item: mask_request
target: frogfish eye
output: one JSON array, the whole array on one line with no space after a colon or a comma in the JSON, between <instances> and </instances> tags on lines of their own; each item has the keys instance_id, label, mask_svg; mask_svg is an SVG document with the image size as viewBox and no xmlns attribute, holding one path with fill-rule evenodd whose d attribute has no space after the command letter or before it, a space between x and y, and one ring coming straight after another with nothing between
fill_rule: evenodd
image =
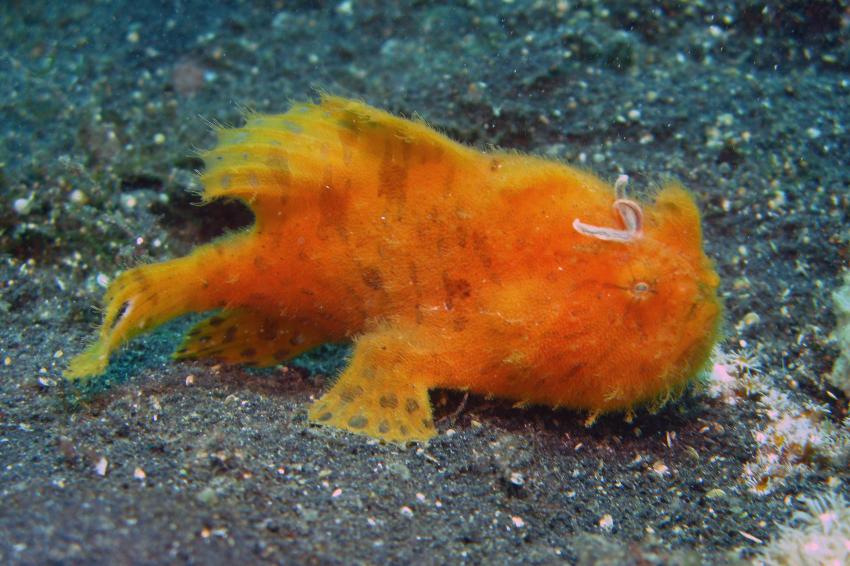
<instances>
[{"instance_id":1,"label":"frogfish eye","mask_svg":"<svg viewBox=\"0 0 850 566\"><path fill-rule=\"evenodd\" d=\"M639 300L643 300L648 298L653 291L652 287L649 282L641 281L635 281L631 286L630 292L635 299Z\"/></svg>"}]
</instances>

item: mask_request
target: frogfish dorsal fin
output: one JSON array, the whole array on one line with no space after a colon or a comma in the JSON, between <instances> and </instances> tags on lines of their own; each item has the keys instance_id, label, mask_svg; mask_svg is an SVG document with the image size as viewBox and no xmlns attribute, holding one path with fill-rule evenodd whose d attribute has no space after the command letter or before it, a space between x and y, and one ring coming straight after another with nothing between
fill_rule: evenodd
<instances>
[{"instance_id":1,"label":"frogfish dorsal fin","mask_svg":"<svg viewBox=\"0 0 850 566\"><path fill-rule=\"evenodd\" d=\"M250 205L261 223L264 216L278 216L283 209L290 213L302 203L312 204L319 194L344 191L353 195L372 190L392 201L404 201L408 179L417 178L418 169L427 169L432 177L435 173L450 178L461 162L464 166L481 161L480 154L453 141L421 123L404 120L356 101L324 95L319 104L299 103L283 114L271 115L251 114L242 128L218 130L218 145L201 154L207 168L200 179L205 188L202 194L204 202L224 197L241 199Z\"/></svg>"}]
</instances>

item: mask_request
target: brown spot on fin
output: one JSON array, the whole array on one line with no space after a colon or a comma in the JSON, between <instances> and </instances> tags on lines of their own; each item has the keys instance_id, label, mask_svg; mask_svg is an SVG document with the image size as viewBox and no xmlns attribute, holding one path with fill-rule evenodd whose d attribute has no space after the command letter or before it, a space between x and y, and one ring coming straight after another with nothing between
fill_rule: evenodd
<instances>
[{"instance_id":1,"label":"brown spot on fin","mask_svg":"<svg viewBox=\"0 0 850 566\"><path fill-rule=\"evenodd\" d=\"M229 363L235 363L259 366L269 366L281 363L317 346L327 340L317 332L307 326L290 319L275 318L246 309L221 312L199 323L188 332L184 342L173 356L178 359L213 358Z\"/></svg>"}]
</instances>

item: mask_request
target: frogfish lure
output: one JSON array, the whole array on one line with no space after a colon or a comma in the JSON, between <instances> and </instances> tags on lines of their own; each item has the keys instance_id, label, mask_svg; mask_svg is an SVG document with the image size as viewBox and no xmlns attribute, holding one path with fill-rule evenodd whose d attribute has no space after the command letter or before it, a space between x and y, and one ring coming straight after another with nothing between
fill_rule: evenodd
<instances>
[{"instance_id":1,"label":"frogfish lure","mask_svg":"<svg viewBox=\"0 0 850 566\"><path fill-rule=\"evenodd\" d=\"M203 201L232 197L246 202L256 217L252 227L200 246L186 257L130 269L115 279L106 291L104 317L97 341L71 361L65 377L76 380L104 372L112 352L129 339L187 312L215 311L193 328L175 354L177 359L204 358L257 366L280 364L322 343L354 340L353 355L333 386L309 408L309 418L317 423L393 442L426 441L436 434L428 391L435 388L457 389L527 403L586 410L592 415L658 405L675 396L705 367L717 338L721 308L717 293L719 278L703 251L699 212L691 195L675 183L662 188L649 203L626 198L622 178L615 188L589 173L558 162L511 152L481 152L454 142L420 122L404 120L356 101L324 95L319 103L297 104L281 115L251 114L242 128L219 128L217 145L204 153Z\"/></svg>"}]
</instances>

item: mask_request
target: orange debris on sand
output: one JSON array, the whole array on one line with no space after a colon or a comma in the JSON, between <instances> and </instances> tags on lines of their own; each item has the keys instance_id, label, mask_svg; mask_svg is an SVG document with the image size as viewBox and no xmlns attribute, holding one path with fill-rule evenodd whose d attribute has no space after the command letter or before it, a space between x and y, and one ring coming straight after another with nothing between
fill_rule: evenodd
<instances>
[{"instance_id":1,"label":"orange debris on sand","mask_svg":"<svg viewBox=\"0 0 850 566\"><path fill-rule=\"evenodd\" d=\"M111 353L127 340L183 313L218 310L190 331L176 358L214 358L227 362L264 366L282 363L322 343L354 339L354 354L334 386L312 406L308 415L315 422L391 441L427 440L435 434L428 391L433 388L459 389L529 403L589 410L593 415L661 403L677 394L705 366L717 337L721 308L717 295L718 277L702 249L700 217L691 195L674 183L660 190L652 203L637 203L591 174L549 160L507 152L480 152L452 141L422 123L405 120L354 101L324 95L319 104L297 104L282 115L249 115L245 127L218 130L219 143L204 154L203 199L239 198L249 205L257 218L252 228L200 246L187 257L128 270L111 283L105 297L105 314L98 341L73 360L65 375L74 380L105 371Z\"/></svg>"}]
</instances>

